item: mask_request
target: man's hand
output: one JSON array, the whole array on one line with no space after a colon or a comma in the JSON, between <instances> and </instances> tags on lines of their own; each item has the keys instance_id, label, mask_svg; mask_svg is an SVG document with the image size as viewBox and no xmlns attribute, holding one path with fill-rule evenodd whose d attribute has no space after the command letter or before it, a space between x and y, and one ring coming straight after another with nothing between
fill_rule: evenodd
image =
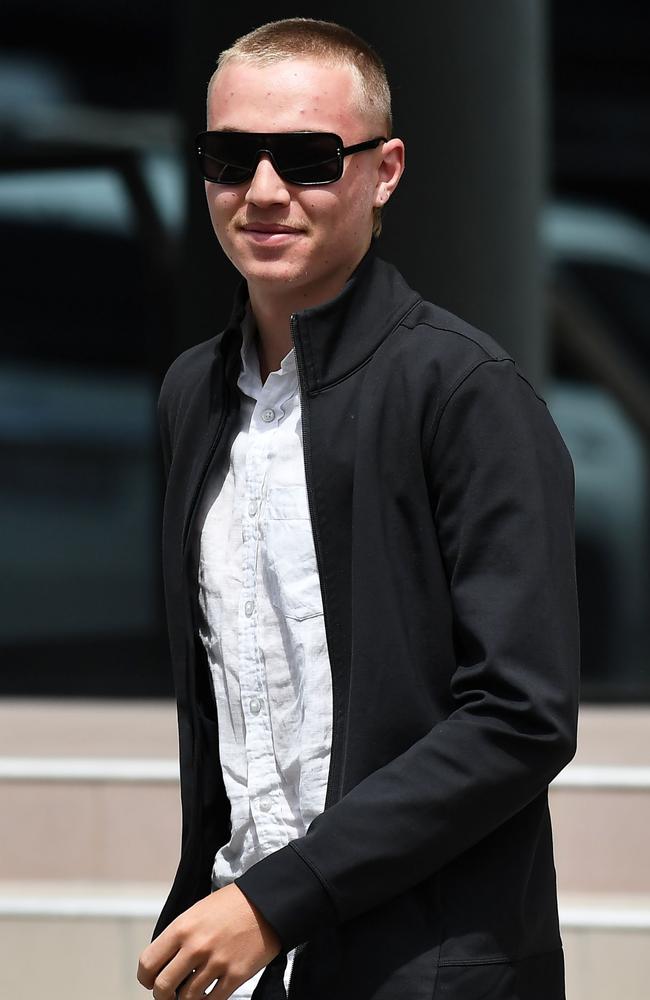
<instances>
[{"instance_id":1,"label":"man's hand","mask_svg":"<svg viewBox=\"0 0 650 1000\"><path fill-rule=\"evenodd\" d=\"M179 916L140 955L137 978L142 985L153 990L153 1000L200 1000L209 985L218 979L218 983L209 994L210 1000L227 1000L235 990L270 962L281 951L281 943L276 933L260 913L235 884L231 883L202 899Z\"/></svg>"}]
</instances>

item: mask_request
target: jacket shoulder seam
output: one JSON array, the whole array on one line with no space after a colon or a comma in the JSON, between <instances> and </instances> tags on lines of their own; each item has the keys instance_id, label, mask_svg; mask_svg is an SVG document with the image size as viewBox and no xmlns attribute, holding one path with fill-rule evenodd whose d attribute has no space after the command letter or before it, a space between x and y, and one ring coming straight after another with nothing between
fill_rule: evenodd
<instances>
[{"instance_id":1,"label":"jacket shoulder seam","mask_svg":"<svg viewBox=\"0 0 650 1000\"><path fill-rule=\"evenodd\" d=\"M447 396L438 409L434 419L431 431L431 443L428 450L430 452L434 444L442 418L450 402L463 383L479 368L487 364L506 362L514 366L514 361L509 357L496 358L492 356L488 356L466 368L458 377L452 385Z\"/></svg>"},{"instance_id":2,"label":"jacket shoulder seam","mask_svg":"<svg viewBox=\"0 0 650 1000\"><path fill-rule=\"evenodd\" d=\"M547 404L543 397L539 395L535 387L518 368L514 359L509 356L496 357L488 356L464 370L453 384L446 398L439 408L434 418L431 430L431 442L427 449L429 455L433 449L439 428L446 409L455 394L466 380L479 368L492 363L500 364L505 362L511 365L516 376L527 385L537 399L547 408Z\"/></svg>"},{"instance_id":3,"label":"jacket shoulder seam","mask_svg":"<svg viewBox=\"0 0 650 1000\"><path fill-rule=\"evenodd\" d=\"M417 323L416 327L408 327L413 330L418 326L422 326L442 333L446 332L462 338L468 341L486 355L485 360L492 360L496 361L505 360L514 360L506 353L501 355L497 355L489 351L487 347L476 338L461 330L452 327L440 325L426 319L423 319Z\"/></svg>"},{"instance_id":4,"label":"jacket shoulder seam","mask_svg":"<svg viewBox=\"0 0 650 1000\"><path fill-rule=\"evenodd\" d=\"M510 361L514 365L516 374L527 384L540 401L546 405L546 401L539 393L534 385L518 367L514 358L508 354L497 355L491 352L475 338L462 331L449 327L438 325L427 320L423 320L418 326L425 326L438 331L451 333L468 340L487 356L482 360L469 369L458 378L461 380L468 375L477 367L483 363L489 361ZM451 396L457 387L456 383L450 393ZM413 326L408 329L415 329Z\"/></svg>"},{"instance_id":5,"label":"jacket shoulder seam","mask_svg":"<svg viewBox=\"0 0 650 1000\"><path fill-rule=\"evenodd\" d=\"M515 366L515 370L518 377L528 385L534 394L540 402L547 406L546 400L541 396L531 381Z\"/></svg>"}]
</instances>

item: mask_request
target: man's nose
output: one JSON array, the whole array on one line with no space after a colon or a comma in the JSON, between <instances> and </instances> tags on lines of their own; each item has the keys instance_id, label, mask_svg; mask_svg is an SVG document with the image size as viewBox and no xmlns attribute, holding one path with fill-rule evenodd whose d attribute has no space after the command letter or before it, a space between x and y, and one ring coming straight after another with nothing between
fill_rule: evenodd
<instances>
[{"instance_id":1,"label":"man's nose","mask_svg":"<svg viewBox=\"0 0 650 1000\"><path fill-rule=\"evenodd\" d=\"M262 153L259 160L245 197L246 202L259 205L280 204L290 204L290 195L285 183L276 171L268 154Z\"/></svg>"}]
</instances>

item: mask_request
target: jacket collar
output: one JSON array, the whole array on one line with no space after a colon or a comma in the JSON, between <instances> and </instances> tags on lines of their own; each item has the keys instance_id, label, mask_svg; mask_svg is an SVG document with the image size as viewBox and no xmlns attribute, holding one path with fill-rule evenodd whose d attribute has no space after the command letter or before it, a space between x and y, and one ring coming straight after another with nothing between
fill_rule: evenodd
<instances>
[{"instance_id":1,"label":"jacket collar","mask_svg":"<svg viewBox=\"0 0 650 1000\"><path fill-rule=\"evenodd\" d=\"M338 296L323 304L295 313L292 318L292 329L299 368L302 372L307 392L313 395L344 378L368 360L387 336L420 299L419 295L409 287L395 267L376 256L375 239ZM248 299L247 282L242 280L236 291L231 317L221 339L223 351L232 359L234 354L238 361L241 347L241 325L244 318ZM232 364L227 367L232 371L236 366Z\"/></svg>"}]
</instances>

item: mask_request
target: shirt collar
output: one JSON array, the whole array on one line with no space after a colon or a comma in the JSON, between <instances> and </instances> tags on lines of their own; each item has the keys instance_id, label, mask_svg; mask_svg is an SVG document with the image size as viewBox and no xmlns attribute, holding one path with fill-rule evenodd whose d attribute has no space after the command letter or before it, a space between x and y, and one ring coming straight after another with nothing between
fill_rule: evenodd
<instances>
[{"instance_id":1,"label":"shirt collar","mask_svg":"<svg viewBox=\"0 0 650 1000\"><path fill-rule=\"evenodd\" d=\"M276 394L280 394L286 397L293 393L297 387L297 376L295 354L293 347L283 359L279 370L270 373L269 378L263 387L261 380L257 347L257 330L249 299L246 305L244 315L241 322L242 340L240 353L241 359L241 369L237 384L241 391L255 400L259 399L262 390L273 387Z\"/></svg>"}]
</instances>

